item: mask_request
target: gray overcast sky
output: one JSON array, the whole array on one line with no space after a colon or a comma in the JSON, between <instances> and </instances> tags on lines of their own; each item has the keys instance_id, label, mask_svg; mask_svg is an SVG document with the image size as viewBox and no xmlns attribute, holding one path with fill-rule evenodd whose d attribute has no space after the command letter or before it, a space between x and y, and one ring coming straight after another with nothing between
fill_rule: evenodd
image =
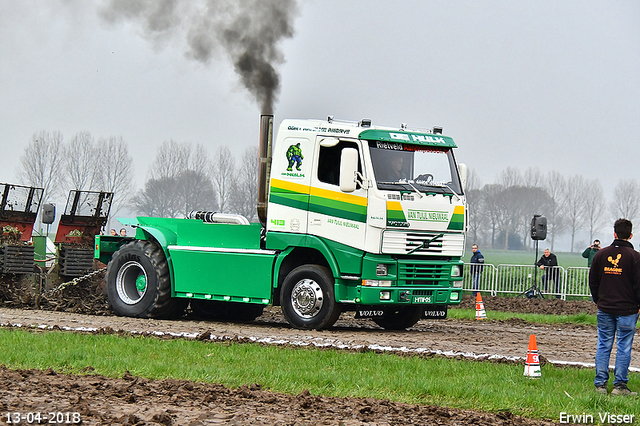
<instances>
[{"instance_id":1,"label":"gray overcast sky","mask_svg":"<svg viewBox=\"0 0 640 426\"><path fill-rule=\"evenodd\" d=\"M375 124L399 126L403 121L414 127L440 126L460 145L456 155L476 172L483 183L493 182L498 172L511 165L522 170L536 166L544 173L555 169L567 177L574 174L600 178L608 198L620 178L638 178L636 162L640 157L640 2L636 0L437 1L319 0L301 2L294 25L295 35L281 44L286 62L281 67L281 93L275 106L276 122L286 118L325 118L329 114L341 119L371 118ZM60 130L67 140L80 131L90 131L94 137L124 136L134 157L138 187L142 186L156 149L165 139L203 143L212 151L226 144L238 155L248 146L256 146L260 108L239 82L229 61L220 53L208 65L186 58L186 44L179 37L152 44L134 22L109 25L97 15L100 2L61 0L0 0L0 182L19 183L15 174L20 157L34 132Z\"/></svg>"}]
</instances>

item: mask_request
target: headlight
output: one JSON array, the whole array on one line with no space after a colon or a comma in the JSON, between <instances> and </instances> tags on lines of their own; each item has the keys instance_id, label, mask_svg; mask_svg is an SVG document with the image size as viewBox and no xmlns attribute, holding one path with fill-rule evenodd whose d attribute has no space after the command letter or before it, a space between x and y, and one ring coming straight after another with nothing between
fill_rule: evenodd
<instances>
[{"instance_id":1,"label":"headlight","mask_svg":"<svg viewBox=\"0 0 640 426\"><path fill-rule=\"evenodd\" d=\"M452 292L450 296L450 300L453 301L457 301L459 298L459 293L457 292Z\"/></svg>"},{"instance_id":2,"label":"headlight","mask_svg":"<svg viewBox=\"0 0 640 426\"><path fill-rule=\"evenodd\" d=\"M390 300L390 291L381 291L380 294L380 300Z\"/></svg>"},{"instance_id":3,"label":"headlight","mask_svg":"<svg viewBox=\"0 0 640 426\"><path fill-rule=\"evenodd\" d=\"M387 276L388 274L388 265L384 264L377 264L376 269L376 275L379 276Z\"/></svg>"},{"instance_id":4,"label":"headlight","mask_svg":"<svg viewBox=\"0 0 640 426\"><path fill-rule=\"evenodd\" d=\"M451 275L453 277L460 277L461 275L462 269L460 265L454 265L452 266Z\"/></svg>"},{"instance_id":5,"label":"headlight","mask_svg":"<svg viewBox=\"0 0 640 426\"><path fill-rule=\"evenodd\" d=\"M392 283L392 281L388 280L362 280L362 285L364 286L379 287L391 287Z\"/></svg>"},{"instance_id":6,"label":"headlight","mask_svg":"<svg viewBox=\"0 0 640 426\"><path fill-rule=\"evenodd\" d=\"M462 288L463 286L463 282L461 281L454 281L452 285L455 288Z\"/></svg>"}]
</instances>

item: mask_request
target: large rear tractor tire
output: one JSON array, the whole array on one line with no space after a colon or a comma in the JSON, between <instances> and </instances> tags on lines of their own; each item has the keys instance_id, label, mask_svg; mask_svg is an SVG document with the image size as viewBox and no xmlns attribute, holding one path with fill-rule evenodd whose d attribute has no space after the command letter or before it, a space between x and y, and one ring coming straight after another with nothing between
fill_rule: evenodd
<instances>
[{"instance_id":1,"label":"large rear tractor tire","mask_svg":"<svg viewBox=\"0 0 640 426\"><path fill-rule=\"evenodd\" d=\"M164 252L156 243L150 241L136 240L125 245L115 252L111 260L108 264L105 278L106 284L106 291L110 306L116 315L143 318L172 318L180 316L184 313L188 300L171 298L171 283L169 269Z\"/></svg>"},{"instance_id":2,"label":"large rear tractor tire","mask_svg":"<svg viewBox=\"0 0 640 426\"><path fill-rule=\"evenodd\" d=\"M400 330L408 328L416 324L421 319L422 309L424 307L417 305L413 305L411 306L406 306L391 308L386 310L384 317L378 318L374 318L373 321L379 326L388 330Z\"/></svg>"},{"instance_id":3,"label":"large rear tractor tire","mask_svg":"<svg viewBox=\"0 0 640 426\"><path fill-rule=\"evenodd\" d=\"M339 304L336 303L334 293L334 280L329 269L319 265L303 265L292 270L283 281L280 297L280 301L284 317L294 328L303 329L315 329L320 330L329 328L336 322L341 313Z\"/></svg>"}]
</instances>

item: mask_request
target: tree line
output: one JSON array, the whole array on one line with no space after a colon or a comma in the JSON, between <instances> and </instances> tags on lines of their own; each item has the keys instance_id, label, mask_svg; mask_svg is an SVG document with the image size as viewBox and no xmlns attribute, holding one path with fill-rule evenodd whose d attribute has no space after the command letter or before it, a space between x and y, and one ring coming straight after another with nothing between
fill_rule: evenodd
<instances>
[{"instance_id":1,"label":"tree line","mask_svg":"<svg viewBox=\"0 0 640 426\"><path fill-rule=\"evenodd\" d=\"M620 180L614 189L612 202L607 203L602 186L598 179L587 179L580 175L564 176L555 170L543 175L537 168L528 168L523 173L515 167L508 167L499 173L495 183L482 185L474 170L470 170L467 181L468 227L468 242L501 249L529 249L533 244L530 236L531 220L536 213L547 217L547 239L552 250L556 239L562 236L570 237L571 252L575 250L576 236L581 232L588 233L591 242L603 226L612 223L616 218L625 217L632 221L638 218L640 211L640 187L635 179Z\"/></svg>"},{"instance_id":2,"label":"tree line","mask_svg":"<svg viewBox=\"0 0 640 426\"><path fill-rule=\"evenodd\" d=\"M128 150L128 144L121 136L95 139L89 132L80 132L65 142L62 133L42 131L34 134L25 148L18 165L17 176L21 185L30 185L43 188L43 202L66 200L68 190L108 191L114 193L110 214L113 218L119 211L126 210L140 216L183 217L193 210L202 210L242 214L251 221L256 219L258 148L245 149L237 168L233 155L227 146L219 147L212 157L202 144L181 143L171 140L163 143L157 152L142 189L135 190L134 179L134 162Z\"/></svg>"}]
</instances>

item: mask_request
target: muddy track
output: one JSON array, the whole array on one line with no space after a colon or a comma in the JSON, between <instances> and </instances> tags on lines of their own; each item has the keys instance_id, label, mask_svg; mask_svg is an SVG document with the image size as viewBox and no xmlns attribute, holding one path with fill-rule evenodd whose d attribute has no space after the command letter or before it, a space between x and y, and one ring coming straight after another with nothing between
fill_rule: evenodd
<instances>
[{"instance_id":1,"label":"muddy track","mask_svg":"<svg viewBox=\"0 0 640 426\"><path fill-rule=\"evenodd\" d=\"M370 399L328 398L303 393L296 396L278 394L264 390L257 384L249 384L238 389L227 389L220 385L168 380L151 381L126 375L121 380L92 375L90 369L82 376L58 374L52 371L15 371L0 367L0 408L3 412L45 410L80 412L84 424L165 424L210 425L217 424L300 424L361 425L440 424L533 425L551 423L520 418L508 412L490 413L425 406L417 406ZM381 351L430 353L456 357L477 357L520 362L526 354L530 334L536 334L540 355L551 362L592 363L595 355L596 329L590 326L563 325L551 326L534 325L520 320L423 320L407 331L386 331L367 320L354 320L352 314L343 314L334 327L325 331L300 331L287 326L278 308L270 307L253 323L240 323L205 321L189 315L179 320L134 319L105 315L101 316L62 312L0 308L0 323L7 327L38 327L94 332L100 329L173 336L177 338L226 339L241 341L258 341L275 344L315 345L343 350L356 350L363 347ZM515 309L514 304L523 306L519 310L583 312L593 308L588 302L536 301L517 300L509 302L487 298L485 304L490 319L492 310ZM636 356L631 365L640 370L640 361ZM640 351L640 339L635 339L634 350Z\"/></svg>"}]
</instances>

